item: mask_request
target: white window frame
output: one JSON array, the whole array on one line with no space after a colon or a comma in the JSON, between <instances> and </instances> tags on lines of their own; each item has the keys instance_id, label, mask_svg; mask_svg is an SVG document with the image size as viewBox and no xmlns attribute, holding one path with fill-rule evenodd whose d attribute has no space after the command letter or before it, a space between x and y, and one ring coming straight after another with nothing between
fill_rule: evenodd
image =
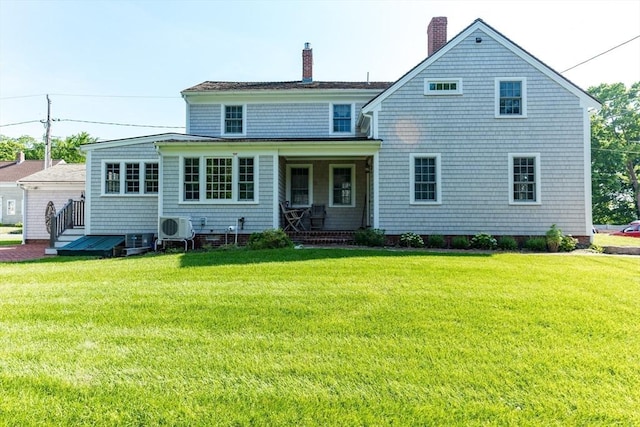
<instances>
[{"instance_id":1,"label":"white window frame","mask_svg":"<svg viewBox=\"0 0 640 427\"><path fill-rule=\"evenodd\" d=\"M14 199L8 199L6 202L6 215L9 216L15 216L17 211L16 200Z\"/></svg>"},{"instance_id":2,"label":"white window frame","mask_svg":"<svg viewBox=\"0 0 640 427\"><path fill-rule=\"evenodd\" d=\"M313 203L313 164L287 164L286 171L286 200L290 203L292 207L310 207ZM305 168L309 170L308 177L308 186L309 192L308 196L309 204L297 204L293 203L291 191L292 191L291 184L291 168Z\"/></svg>"},{"instance_id":3,"label":"white window frame","mask_svg":"<svg viewBox=\"0 0 640 427\"><path fill-rule=\"evenodd\" d=\"M329 129L331 135L342 136L355 135L355 103L331 103L330 106ZM350 127L350 131L346 132L338 132L334 131L334 106L340 105L350 105L351 109Z\"/></svg>"},{"instance_id":4,"label":"white window frame","mask_svg":"<svg viewBox=\"0 0 640 427\"><path fill-rule=\"evenodd\" d=\"M463 95L463 84L461 78L424 78L424 95L427 96L459 95ZM431 89L431 84L449 84L456 83L456 90L445 90Z\"/></svg>"},{"instance_id":5,"label":"white window frame","mask_svg":"<svg viewBox=\"0 0 640 427\"><path fill-rule=\"evenodd\" d=\"M509 167L508 171L509 175L508 179L509 183L509 204L516 206L533 206L542 204L541 195L541 176L540 153L509 153L509 162L508 160ZM513 171L515 158L535 158L535 167L534 171L535 175L535 201L524 200L515 200L513 187L514 185L514 173Z\"/></svg>"},{"instance_id":6,"label":"white window frame","mask_svg":"<svg viewBox=\"0 0 640 427\"><path fill-rule=\"evenodd\" d=\"M159 169L160 169L159 160L155 159L145 159L143 160L130 161L128 160L102 160L101 165L101 196L106 197L158 197L159 192L153 193L145 192L146 184L145 180L146 164L153 163L158 165L158 187L159 189L161 179ZM119 164L119 192L106 193L106 164ZM126 164L138 164L138 192L126 192Z\"/></svg>"},{"instance_id":7,"label":"white window frame","mask_svg":"<svg viewBox=\"0 0 640 427\"><path fill-rule=\"evenodd\" d=\"M258 204L259 200L259 155L250 153L243 153L241 154L235 154L231 156L227 154L207 154L181 155L179 161L179 205L229 205ZM232 158L232 197L229 199L206 199L206 159L213 159L211 158L223 159ZM253 200L239 200L239 158L253 158L253 173L254 179ZM199 200L185 200L184 183L184 167L186 158L190 158L198 159L198 172Z\"/></svg>"},{"instance_id":8,"label":"white window frame","mask_svg":"<svg viewBox=\"0 0 640 427\"><path fill-rule=\"evenodd\" d=\"M355 164L329 164L329 206L337 208L348 208L356 206L356 168ZM336 204L334 200L334 192L333 194L334 186L334 169L351 169L351 186L350 190L351 192L351 204Z\"/></svg>"},{"instance_id":9,"label":"white window frame","mask_svg":"<svg viewBox=\"0 0 640 427\"><path fill-rule=\"evenodd\" d=\"M527 118L527 77L499 77L495 79L495 89L494 87L495 95L495 118L504 119L518 119ZM521 114L500 114L500 82L521 82Z\"/></svg>"},{"instance_id":10,"label":"white window frame","mask_svg":"<svg viewBox=\"0 0 640 427\"><path fill-rule=\"evenodd\" d=\"M233 104L221 104L221 135L231 137L242 137L246 136L247 122L247 104ZM226 133L226 107L242 107L242 133Z\"/></svg>"},{"instance_id":11,"label":"white window frame","mask_svg":"<svg viewBox=\"0 0 640 427\"><path fill-rule=\"evenodd\" d=\"M410 187L410 204L415 205L442 205L442 191L441 168L441 153L410 153L410 168L409 175ZM431 158L435 159L436 173L436 200L416 200L415 195L415 160L418 158Z\"/></svg>"}]
</instances>

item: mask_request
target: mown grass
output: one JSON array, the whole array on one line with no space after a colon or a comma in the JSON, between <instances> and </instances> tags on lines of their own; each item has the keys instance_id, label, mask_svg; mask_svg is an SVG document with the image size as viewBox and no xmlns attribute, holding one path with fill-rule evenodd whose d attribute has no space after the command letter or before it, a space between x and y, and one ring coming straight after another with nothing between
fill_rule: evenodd
<instances>
[{"instance_id":1,"label":"mown grass","mask_svg":"<svg viewBox=\"0 0 640 427\"><path fill-rule=\"evenodd\" d=\"M9 246L19 244L22 242L22 234L16 234L22 231L22 227L8 226L0 225L0 246Z\"/></svg>"},{"instance_id":2,"label":"mown grass","mask_svg":"<svg viewBox=\"0 0 640 427\"><path fill-rule=\"evenodd\" d=\"M595 255L451 254L374 250L221 251L105 260L58 259L0 265L0 425L608 425L637 425L640 421L640 264L638 258Z\"/></svg>"},{"instance_id":3,"label":"mown grass","mask_svg":"<svg viewBox=\"0 0 640 427\"><path fill-rule=\"evenodd\" d=\"M594 235L594 244L601 246L608 246L631 247L640 247L640 238L619 236L615 236L610 234L604 233L599 233Z\"/></svg>"}]
</instances>

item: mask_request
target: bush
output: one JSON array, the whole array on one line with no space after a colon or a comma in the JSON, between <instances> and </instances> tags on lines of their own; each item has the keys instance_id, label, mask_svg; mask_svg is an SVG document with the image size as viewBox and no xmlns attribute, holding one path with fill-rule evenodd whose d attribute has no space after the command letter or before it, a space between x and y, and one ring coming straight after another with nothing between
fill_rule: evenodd
<instances>
[{"instance_id":1,"label":"bush","mask_svg":"<svg viewBox=\"0 0 640 427\"><path fill-rule=\"evenodd\" d=\"M271 229L266 231L252 233L249 237L247 244L247 248L252 249L271 249L293 247L293 243L287 234L281 229Z\"/></svg>"},{"instance_id":2,"label":"bush","mask_svg":"<svg viewBox=\"0 0 640 427\"><path fill-rule=\"evenodd\" d=\"M560 244L562 240L563 234L561 230L557 228L556 224L552 224L550 228L546 233L546 240L547 246L550 252L557 252Z\"/></svg>"},{"instance_id":3,"label":"bush","mask_svg":"<svg viewBox=\"0 0 640 427\"><path fill-rule=\"evenodd\" d=\"M559 250L565 252L570 252L576 249L577 244L578 240L568 235L564 235L563 237L562 235L562 240L559 246Z\"/></svg>"},{"instance_id":4,"label":"bush","mask_svg":"<svg viewBox=\"0 0 640 427\"><path fill-rule=\"evenodd\" d=\"M384 246L385 242L385 230L379 229L374 229L369 228L365 229L360 229L355 232L354 239L356 245L373 247L378 246Z\"/></svg>"},{"instance_id":5,"label":"bush","mask_svg":"<svg viewBox=\"0 0 640 427\"><path fill-rule=\"evenodd\" d=\"M479 249L491 250L496 249L497 245L497 241L490 234L484 233L479 233L474 236L470 241L470 245L472 248Z\"/></svg>"},{"instance_id":6,"label":"bush","mask_svg":"<svg viewBox=\"0 0 640 427\"><path fill-rule=\"evenodd\" d=\"M420 248L424 247L424 242L421 236L415 233L411 232L407 232L400 236L400 242L401 246Z\"/></svg>"},{"instance_id":7,"label":"bush","mask_svg":"<svg viewBox=\"0 0 640 427\"><path fill-rule=\"evenodd\" d=\"M441 235L429 235L427 239L427 246L431 248L444 248L445 246L445 240L443 236Z\"/></svg>"},{"instance_id":8,"label":"bush","mask_svg":"<svg viewBox=\"0 0 640 427\"><path fill-rule=\"evenodd\" d=\"M531 237L524 242L524 248L536 252L545 252L547 249L547 240L543 237Z\"/></svg>"},{"instance_id":9,"label":"bush","mask_svg":"<svg viewBox=\"0 0 640 427\"><path fill-rule=\"evenodd\" d=\"M502 236L498 241L497 243L499 248L503 250L509 251L516 250L518 249L518 245L514 237L508 236Z\"/></svg>"},{"instance_id":10,"label":"bush","mask_svg":"<svg viewBox=\"0 0 640 427\"><path fill-rule=\"evenodd\" d=\"M454 236L452 240L452 247L455 249L468 249L470 245L469 242L468 238L465 236Z\"/></svg>"}]
</instances>

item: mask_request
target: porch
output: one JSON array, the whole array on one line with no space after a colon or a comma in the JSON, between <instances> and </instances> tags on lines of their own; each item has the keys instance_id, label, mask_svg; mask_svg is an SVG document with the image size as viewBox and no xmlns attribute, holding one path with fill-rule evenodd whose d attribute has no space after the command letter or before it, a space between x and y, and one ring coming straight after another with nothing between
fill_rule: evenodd
<instances>
[{"instance_id":1,"label":"porch","mask_svg":"<svg viewBox=\"0 0 640 427\"><path fill-rule=\"evenodd\" d=\"M286 231L291 232L300 238L311 239L331 239L331 232L338 232L337 236L342 236L345 230L353 230L370 227L373 221L372 190L373 192L372 175L373 156L311 157L281 156L279 167L280 182L279 195L281 205L280 220L280 227ZM299 217L295 226L287 219L286 210L296 210ZM319 221L314 209L323 213ZM353 231L350 235L346 240L353 241ZM322 232L328 232L328 236L318 236ZM345 237L337 237L340 241Z\"/></svg>"}]
</instances>

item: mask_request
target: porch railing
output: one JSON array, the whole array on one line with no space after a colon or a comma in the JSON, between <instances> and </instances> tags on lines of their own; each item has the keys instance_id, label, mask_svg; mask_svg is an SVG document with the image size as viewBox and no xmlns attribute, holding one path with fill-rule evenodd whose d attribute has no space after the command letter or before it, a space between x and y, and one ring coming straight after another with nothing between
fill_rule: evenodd
<instances>
[{"instance_id":1,"label":"porch railing","mask_svg":"<svg viewBox=\"0 0 640 427\"><path fill-rule=\"evenodd\" d=\"M65 230L74 228L75 227L82 227L85 225L84 210L84 200L75 201L70 198L67 203L54 215L51 217L50 238L50 246L54 247L58 238Z\"/></svg>"}]
</instances>

